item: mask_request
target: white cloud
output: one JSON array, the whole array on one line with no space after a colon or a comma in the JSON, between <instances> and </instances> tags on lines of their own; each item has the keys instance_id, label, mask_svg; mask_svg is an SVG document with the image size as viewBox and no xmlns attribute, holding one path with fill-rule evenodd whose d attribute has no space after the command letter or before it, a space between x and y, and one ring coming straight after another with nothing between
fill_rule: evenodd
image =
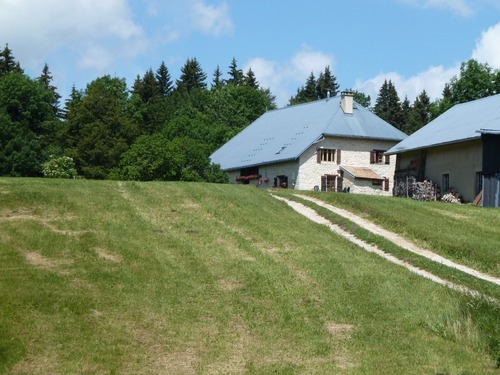
<instances>
[{"instance_id":1,"label":"white cloud","mask_svg":"<svg viewBox=\"0 0 500 375\"><path fill-rule=\"evenodd\" d=\"M311 72L317 77L326 66L330 66L330 70L333 72L334 57L321 51L316 51L306 45L302 45L300 50L287 61L281 62L267 60L261 57L257 57L248 61L244 68L245 72L251 67L261 87L270 89L275 96L278 107L286 106L291 96L295 94L297 89L306 83L306 81Z\"/></svg>"},{"instance_id":2,"label":"white cloud","mask_svg":"<svg viewBox=\"0 0 500 375\"><path fill-rule=\"evenodd\" d=\"M217 37L226 34L230 34L233 30L234 26L229 13L229 7L225 2L217 6L206 5L205 2L201 0L196 0L192 5L191 14L192 12L192 26L193 28L202 32L207 35L212 35Z\"/></svg>"},{"instance_id":3,"label":"white cloud","mask_svg":"<svg viewBox=\"0 0 500 375\"><path fill-rule=\"evenodd\" d=\"M449 82L451 78L459 73L459 65L449 68L445 68L441 66L434 66L409 78L406 78L395 72L386 73L382 73L374 77L364 81L360 80L356 80L354 87L355 90L362 92L371 97L371 105L374 105L381 87L385 80L391 80L397 90L399 98L403 101L406 96L411 104L424 89L431 100L435 100L441 98L445 84Z\"/></svg>"},{"instance_id":4,"label":"white cloud","mask_svg":"<svg viewBox=\"0 0 500 375\"><path fill-rule=\"evenodd\" d=\"M45 61L47 57L57 51L64 49L77 51L81 54L91 43L96 50L100 48L107 49L110 53L128 44L128 53L134 47L140 49L141 43L136 42L144 37L142 27L134 23L131 11L126 0L60 0L30 1L0 0L0 34L12 47L15 57L22 62L22 66L34 67ZM103 54L96 54L92 52L93 56L103 56Z\"/></svg>"},{"instance_id":5,"label":"white cloud","mask_svg":"<svg viewBox=\"0 0 500 375\"><path fill-rule=\"evenodd\" d=\"M476 47L472 54L472 58L476 59L478 61L484 63L488 63L492 67L496 69L500 69L500 23L499 23L487 29L487 30L482 33L481 37L477 43L476 42Z\"/></svg>"}]
</instances>

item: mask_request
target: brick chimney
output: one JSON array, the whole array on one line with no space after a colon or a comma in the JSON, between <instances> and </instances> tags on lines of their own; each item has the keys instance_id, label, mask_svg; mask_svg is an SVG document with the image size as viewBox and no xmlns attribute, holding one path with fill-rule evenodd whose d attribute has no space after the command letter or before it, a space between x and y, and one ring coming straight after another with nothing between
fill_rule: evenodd
<instances>
[{"instance_id":1,"label":"brick chimney","mask_svg":"<svg viewBox=\"0 0 500 375\"><path fill-rule=\"evenodd\" d=\"M353 114L353 92L349 91L342 91L341 94L341 105L342 109L345 114Z\"/></svg>"}]
</instances>

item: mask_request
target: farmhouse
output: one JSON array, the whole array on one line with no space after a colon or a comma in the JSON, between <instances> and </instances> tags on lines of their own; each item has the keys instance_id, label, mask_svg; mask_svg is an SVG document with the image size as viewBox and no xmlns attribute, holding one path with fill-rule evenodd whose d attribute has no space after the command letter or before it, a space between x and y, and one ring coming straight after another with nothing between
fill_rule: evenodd
<instances>
[{"instance_id":1,"label":"farmhouse","mask_svg":"<svg viewBox=\"0 0 500 375\"><path fill-rule=\"evenodd\" d=\"M500 194L500 94L456 105L428 124L389 150L385 155L396 155L396 169L395 173L396 191L405 189L406 181L411 180L421 181L425 179L429 179L440 185L442 195L453 188L460 193L465 201L473 201L481 192L483 206L499 206Z\"/></svg>"},{"instance_id":2,"label":"farmhouse","mask_svg":"<svg viewBox=\"0 0 500 375\"><path fill-rule=\"evenodd\" d=\"M393 158L383 153L407 136L353 100L352 92L342 92L341 95L303 104L267 112L242 131L211 155L211 161L218 164L228 173L232 182L243 184L251 184L261 187L290 188L302 190L345 191L356 193L390 195L392 189L395 164Z\"/></svg>"}]
</instances>

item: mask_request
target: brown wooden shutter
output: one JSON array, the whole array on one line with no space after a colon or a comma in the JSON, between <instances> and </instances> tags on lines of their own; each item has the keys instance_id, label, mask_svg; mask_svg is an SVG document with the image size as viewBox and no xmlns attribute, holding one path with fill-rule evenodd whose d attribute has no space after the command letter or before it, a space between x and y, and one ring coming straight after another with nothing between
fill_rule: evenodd
<instances>
[{"instance_id":1,"label":"brown wooden shutter","mask_svg":"<svg viewBox=\"0 0 500 375\"><path fill-rule=\"evenodd\" d=\"M390 164L390 156L389 155L385 155L385 164Z\"/></svg>"},{"instance_id":2,"label":"brown wooden shutter","mask_svg":"<svg viewBox=\"0 0 500 375\"><path fill-rule=\"evenodd\" d=\"M339 148L337 151L337 164L341 164L341 151Z\"/></svg>"},{"instance_id":3,"label":"brown wooden shutter","mask_svg":"<svg viewBox=\"0 0 500 375\"><path fill-rule=\"evenodd\" d=\"M327 189L327 179L326 175L322 176L321 177L321 191L326 191Z\"/></svg>"},{"instance_id":4,"label":"brown wooden shutter","mask_svg":"<svg viewBox=\"0 0 500 375\"><path fill-rule=\"evenodd\" d=\"M390 183L389 182L389 178L384 178L384 189L385 191L389 191L389 187Z\"/></svg>"},{"instance_id":5,"label":"brown wooden shutter","mask_svg":"<svg viewBox=\"0 0 500 375\"><path fill-rule=\"evenodd\" d=\"M321 163L322 155L322 149L317 149L317 163Z\"/></svg>"},{"instance_id":6,"label":"brown wooden shutter","mask_svg":"<svg viewBox=\"0 0 500 375\"><path fill-rule=\"evenodd\" d=\"M370 164L375 164L377 160L376 159L376 151L370 151Z\"/></svg>"},{"instance_id":7,"label":"brown wooden shutter","mask_svg":"<svg viewBox=\"0 0 500 375\"><path fill-rule=\"evenodd\" d=\"M337 186L337 192L342 192L343 188L343 178L341 176L337 176L336 180Z\"/></svg>"}]
</instances>

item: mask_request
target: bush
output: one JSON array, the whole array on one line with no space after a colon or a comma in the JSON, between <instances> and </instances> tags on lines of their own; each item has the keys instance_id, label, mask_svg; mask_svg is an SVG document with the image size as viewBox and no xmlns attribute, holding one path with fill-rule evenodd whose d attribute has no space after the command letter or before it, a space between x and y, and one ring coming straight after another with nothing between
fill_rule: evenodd
<instances>
[{"instance_id":1,"label":"bush","mask_svg":"<svg viewBox=\"0 0 500 375\"><path fill-rule=\"evenodd\" d=\"M74 162L72 158L67 156L60 156L50 155L49 160L42 165L42 172L44 177L53 178L75 178L77 175L77 173Z\"/></svg>"}]
</instances>

